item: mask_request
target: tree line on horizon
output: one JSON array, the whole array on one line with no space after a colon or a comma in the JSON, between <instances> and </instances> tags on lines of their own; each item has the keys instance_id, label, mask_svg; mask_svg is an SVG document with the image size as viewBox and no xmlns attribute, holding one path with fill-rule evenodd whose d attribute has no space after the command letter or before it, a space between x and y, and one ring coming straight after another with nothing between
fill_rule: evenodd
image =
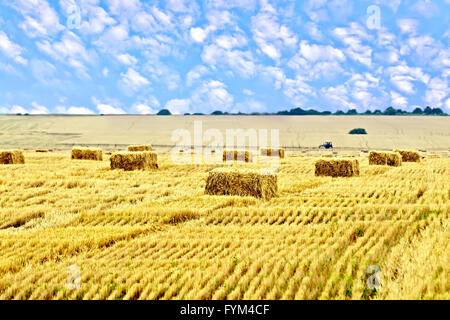
<instances>
[{"instance_id":1,"label":"tree line on horizon","mask_svg":"<svg viewBox=\"0 0 450 320\"><path fill-rule=\"evenodd\" d=\"M244 113L240 112L236 113L231 113L225 112L218 110L213 112L209 115L448 115L440 108L432 108L428 106L423 109L419 107L416 108L411 112L400 109L396 109L391 106L382 111L378 109L374 111L368 110L364 112L360 113L355 109L350 109L345 112L341 110L338 110L334 112L328 111L318 111L314 109L309 109L305 110L299 107L281 111L274 113L261 113L257 112L249 113ZM156 115L171 115L171 112L167 109L162 109ZM206 115L208 114L202 113L186 113L183 115Z\"/></svg>"},{"instance_id":2,"label":"tree line on horizon","mask_svg":"<svg viewBox=\"0 0 450 320\"><path fill-rule=\"evenodd\" d=\"M413 111L405 111L401 109L396 109L391 106L382 111L378 109L374 111L368 110L364 112L359 112L355 109L350 109L346 111L338 110L334 112L328 111L318 111L314 109L303 109L299 107L293 108L289 110L285 110L272 113L265 112L263 113L258 112L246 113L241 112L235 113L224 112L219 110L214 111L210 114L202 113L184 113L184 115L424 115L445 116L449 115L440 108L432 108L428 106L423 109L417 106ZM169 109L162 109L155 115L172 115ZM31 115L28 113L16 113L17 116L26 116ZM106 114L100 114L101 117Z\"/></svg>"}]
</instances>

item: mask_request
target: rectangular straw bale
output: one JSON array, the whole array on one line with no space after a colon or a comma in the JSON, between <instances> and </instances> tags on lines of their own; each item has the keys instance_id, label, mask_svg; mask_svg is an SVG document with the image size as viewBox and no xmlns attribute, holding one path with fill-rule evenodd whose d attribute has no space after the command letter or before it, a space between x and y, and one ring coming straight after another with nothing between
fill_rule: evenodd
<instances>
[{"instance_id":1,"label":"rectangular straw bale","mask_svg":"<svg viewBox=\"0 0 450 320\"><path fill-rule=\"evenodd\" d=\"M36 149L35 152L40 153L46 153L50 151L47 149Z\"/></svg>"},{"instance_id":2,"label":"rectangular straw bale","mask_svg":"<svg viewBox=\"0 0 450 320\"><path fill-rule=\"evenodd\" d=\"M284 158L285 156L285 150L282 148L261 148L260 150L260 154L263 156L273 156L281 158Z\"/></svg>"},{"instance_id":3,"label":"rectangular straw bale","mask_svg":"<svg viewBox=\"0 0 450 320\"><path fill-rule=\"evenodd\" d=\"M434 159L439 158L441 158L441 155L437 154L429 154L431 155L427 155L427 158L433 159L434 157Z\"/></svg>"},{"instance_id":4,"label":"rectangular straw bale","mask_svg":"<svg viewBox=\"0 0 450 320\"><path fill-rule=\"evenodd\" d=\"M132 145L128 146L128 150L129 152L142 151L152 151L152 146L148 144L146 145Z\"/></svg>"},{"instance_id":5,"label":"rectangular straw bale","mask_svg":"<svg viewBox=\"0 0 450 320\"><path fill-rule=\"evenodd\" d=\"M402 162L402 156L397 152L388 152L370 151L369 156L369 165L380 165L397 166L401 166Z\"/></svg>"},{"instance_id":6,"label":"rectangular straw bale","mask_svg":"<svg viewBox=\"0 0 450 320\"><path fill-rule=\"evenodd\" d=\"M315 175L318 176L346 177L359 176L360 172L359 167L359 161L355 159L335 159L331 160L325 159L318 159L315 164Z\"/></svg>"},{"instance_id":7,"label":"rectangular straw bale","mask_svg":"<svg viewBox=\"0 0 450 320\"><path fill-rule=\"evenodd\" d=\"M157 153L150 151L144 151L142 152L118 152L111 155L110 160L110 165L111 169L122 169L126 171L138 170L153 169L158 169L157 158Z\"/></svg>"},{"instance_id":8,"label":"rectangular straw bale","mask_svg":"<svg viewBox=\"0 0 450 320\"><path fill-rule=\"evenodd\" d=\"M23 164L25 163L24 158L22 151L18 150L0 150L0 164Z\"/></svg>"},{"instance_id":9,"label":"rectangular straw bale","mask_svg":"<svg viewBox=\"0 0 450 320\"><path fill-rule=\"evenodd\" d=\"M102 150L98 148L73 147L71 155L71 159L82 160L95 160L100 161L103 159L102 155Z\"/></svg>"},{"instance_id":10,"label":"rectangular straw bale","mask_svg":"<svg viewBox=\"0 0 450 320\"><path fill-rule=\"evenodd\" d=\"M253 169L233 168L217 168L210 171L206 181L205 194L212 195L225 195L248 196L265 199L269 199L277 195L277 175L274 173L262 173L261 171Z\"/></svg>"},{"instance_id":11,"label":"rectangular straw bale","mask_svg":"<svg viewBox=\"0 0 450 320\"><path fill-rule=\"evenodd\" d=\"M223 162L230 161L237 161L252 162L252 158L251 153L247 150L223 150Z\"/></svg>"},{"instance_id":12,"label":"rectangular straw bale","mask_svg":"<svg viewBox=\"0 0 450 320\"><path fill-rule=\"evenodd\" d=\"M402 158L402 162L420 162L421 156L419 152L414 150L403 150L395 149L394 152L399 152Z\"/></svg>"}]
</instances>

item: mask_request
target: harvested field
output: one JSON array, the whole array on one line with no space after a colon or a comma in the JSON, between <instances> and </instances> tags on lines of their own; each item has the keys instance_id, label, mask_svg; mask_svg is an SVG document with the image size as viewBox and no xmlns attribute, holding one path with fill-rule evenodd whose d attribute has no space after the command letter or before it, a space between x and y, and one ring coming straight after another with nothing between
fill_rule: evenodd
<instances>
[{"instance_id":1,"label":"harvested field","mask_svg":"<svg viewBox=\"0 0 450 320\"><path fill-rule=\"evenodd\" d=\"M401 167L370 166L366 158L360 158L360 175L356 178L335 178L313 175L317 158L303 157L287 157L281 161L277 179L277 196L266 201L252 196L204 195L210 171L225 165L198 164L174 165L169 155L158 155L159 169L131 171L111 170L109 161L73 161L64 153L38 153L25 151L26 164L19 166L0 166L0 189L2 205L0 211L0 299L444 299L450 299L448 285L450 273L447 254L450 250L448 238L449 218L450 158L429 159L421 163L403 163ZM382 290L376 292L368 291L366 286L368 265L378 265L382 273ZM67 289L67 267L75 264L81 268L80 289L72 290ZM237 163L228 166L238 169L261 169L258 163Z\"/></svg>"}]
</instances>

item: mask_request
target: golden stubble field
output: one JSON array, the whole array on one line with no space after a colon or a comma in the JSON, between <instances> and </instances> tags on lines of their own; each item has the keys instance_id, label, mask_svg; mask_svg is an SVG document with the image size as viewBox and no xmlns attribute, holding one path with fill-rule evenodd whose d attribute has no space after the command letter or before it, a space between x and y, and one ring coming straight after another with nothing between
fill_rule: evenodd
<instances>
[{"instance_id":1,"label":"golden stubble field","mask_svg":"<svg viewBox=\"0 0 450 320\"><path fill-rule=\"evenodd\" d=\"M360 158L361 176L349 178L314 177L314 157L289 156L281 161L278 177L279 196L266 201L250 197L204 195L205 180L209 171L219 165L197 164L174 165L168 155L158 155L159 170L127 172L109 169L109 156L102 161L70 160L69 153L45 153L25 152L26 165L0 165L0 299L450 299L450 283L449 217L450 209L450 158L425 159L420 163L404 163L401 167L369 166L367 158ZM380 267L381 289L375 293L366 287L367 270L372 264ZM68 269L72 264L80 267L80 288L71 290L67 287Z\"/></svg>"}]
</instances>

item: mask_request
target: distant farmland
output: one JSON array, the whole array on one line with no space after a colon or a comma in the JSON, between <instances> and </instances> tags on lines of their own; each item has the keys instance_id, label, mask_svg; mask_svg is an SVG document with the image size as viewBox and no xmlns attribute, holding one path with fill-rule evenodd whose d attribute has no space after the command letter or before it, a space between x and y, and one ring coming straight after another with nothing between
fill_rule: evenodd
<instances>
[{"instance_id":1,"label":"distant farmland","mask_svg":"<svg viewBox=\"0 0 450 320\"><path fill-rule=\"evenodd\" d=\"M160 151L175 144L170 140L173 129L182 128L192 131L194 120L203 121L203 129L216 128L221 130L238 128L271 129L279 129L280 144L285 147L298 148L314 148L326 141L332 141L335 147L353 149L370 149L416 148L437 151L448 151L450 147L450 117L406 116L134 116L0 116L0 147L45 148L66 150L77 144L98 146L112 149L136 143L149 143L155 146L161 146ZM367 130L368 135L348 135L349 130L362 127Z\"/></svg>"}]
</instances>

